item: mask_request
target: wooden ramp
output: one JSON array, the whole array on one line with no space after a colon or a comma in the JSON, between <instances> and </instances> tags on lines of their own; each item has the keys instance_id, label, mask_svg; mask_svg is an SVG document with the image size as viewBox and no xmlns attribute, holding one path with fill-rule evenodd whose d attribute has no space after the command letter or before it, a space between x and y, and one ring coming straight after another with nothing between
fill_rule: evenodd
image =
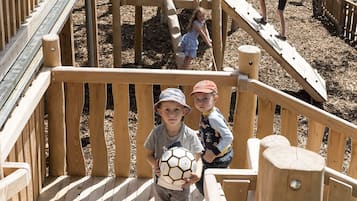
<instances>
[{"instance_id":1,"label":"wooden ramp","mask_svg":"<svg viewBox=\"0 0 357 201\"><path fill-rule=\"evenodd\" d=\"M273 26L268 23L265 25L258 24L252 19L255 17L260 17L260 14L249 4L244 0L224 0L222 3L222 9L227 13L239 24L239 27L245 30L249 34L290 74L304 89L315 101L322 102L327 101L327 94L325 82L321 76L301 56L287 41L282 41L273 36L278 33Z\"/></svg>"},{"instance_id":2,"label":"wooden ramp","mask_svg":"<svg viewBox=\"0 0 357 201\"><path fill-rule=\"evenodd\" d=\"M38 200L39 201L53 201L57 200L66 201L80 200L97 201L117 201L121 200L134 201L144 201L155 200L154 198L152 184L153 186L153 179L124 178L122 177L92 177L88 176L84 177L79 177L61 176L59 177L54 177L47 180ZM191 189L190 200L195 201L202 201L203 197L195 187L195 185L191 185Z\"/></svg>"}]
</instances>

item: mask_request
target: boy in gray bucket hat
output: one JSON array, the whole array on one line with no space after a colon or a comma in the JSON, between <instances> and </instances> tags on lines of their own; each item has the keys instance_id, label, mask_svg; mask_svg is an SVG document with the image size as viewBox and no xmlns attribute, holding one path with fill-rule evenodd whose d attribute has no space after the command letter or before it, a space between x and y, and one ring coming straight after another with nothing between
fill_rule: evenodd
<instances>
[{"instance_id":1,"label":"boy in gray bucket hat","mask_svg":"<svg viewBox=\"0 0 357 201\"><path fill-rule=\"evenodd\" d=\"M154 110L161 118L161 124L152 129L144 144L146 151L146 157L149 164L151 165L155 179L154 192L155 200L159 200L168 201L166 200L188 201L190 191L189 189L190 185L200 180L202 167L201 156L200 156L203 150L203 147L195 131L184 124L183 117L191 111L191 107L186 104L185 96L179 88L167 88L161 92L159 99L154 105ZM177 186L167 182L163 179L160 178L159 160L164 152L169 148L174 146L181 146L189 150L195 156L197 163L197 168L196 172L193 172L190 178L186 180L185 184L181 186Z\"/></svg>"}]
</instances>

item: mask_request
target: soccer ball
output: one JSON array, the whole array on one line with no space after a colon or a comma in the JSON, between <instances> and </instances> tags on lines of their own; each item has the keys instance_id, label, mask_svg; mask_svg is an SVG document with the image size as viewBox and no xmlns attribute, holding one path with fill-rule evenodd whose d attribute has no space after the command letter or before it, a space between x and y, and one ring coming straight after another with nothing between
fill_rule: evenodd
<instances>
[{"instance_id":1,"label":"soccer ball","mask_svg":"<svg viewBox=\"0 0 357 201\"><path fill-rule=\"evenodd\" d=\"M161 175L160 175L166 182L179 186L183 185L185 182L184 178L188 178L190 177L192 172L195 172L197 168L197 164L194 156L190 151L185 148L181 147L172 147L163 153L159 164L160 168Z\"/></svg>"}]
</instances>

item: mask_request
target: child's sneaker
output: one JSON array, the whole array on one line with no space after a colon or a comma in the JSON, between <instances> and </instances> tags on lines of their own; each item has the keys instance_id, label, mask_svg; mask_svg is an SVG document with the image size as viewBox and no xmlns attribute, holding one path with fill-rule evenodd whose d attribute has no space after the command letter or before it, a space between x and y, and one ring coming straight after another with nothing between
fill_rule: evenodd
<instances>
[{"instance_id":1,"label":"child's sneaker","mask_svg":"<svg viewBox=\"0 0 357 201\"><path fill-rule=\"evenodd\" d=\"M259 24L265 25L267 23L265 19L266 18L260 17L262 18L253 18L254 21Z\"/></svg>"}]
</instances>

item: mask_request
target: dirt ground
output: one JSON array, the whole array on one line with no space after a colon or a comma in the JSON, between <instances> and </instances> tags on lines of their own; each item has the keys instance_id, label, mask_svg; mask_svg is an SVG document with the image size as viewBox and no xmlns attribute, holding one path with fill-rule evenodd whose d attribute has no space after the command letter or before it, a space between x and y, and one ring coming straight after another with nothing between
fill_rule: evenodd
<instances>
[{"instance_id":1,"label":"dirt ground","mask_svg":"<svg viewBox=\"0 0 357 201\"><path fill-rule=\"evenodd\" d=\"M334 26L323 17L316 18L312 17L312 5L311 0L306 0L300 5L296 2L288 1L284 14L285 14L288 41L302 56L326 81L328 100L321 105L323 109L357 125L357 49L337 36ZM148 68L171 68L175 66L173 53L167 25L160 23L160 18L155 7L143 7L144 23L143 65ZM297 82L266 52L262 48L262 55L259 73L259 80L272 86L309 101L308 96ZM109 0L97 0L97 7L98 11L97 16L98 22L99 44L100 66L107 67L113 67L112 28L112 21L111 4ZM123 43L122 50L123 66L135 67L134 60L134 6L121 6L122 39ZM76 61L78 66L86 66L87 58L84 7L84 0L78 0L73 13L76 54ZM238 63L237 49L242 45L246 44L259 46L242 28L228 34L224 60L224 67L236 67ZM195 70L205 69L211 62L211 54L202 41L198 53L198 58L194 60ZM268 23L273 24L276 30L280 29L279 22L276 12L277 2L267 1ZM182 33L184 33L191 11L179 9L178 14ZM258 10L258 0L248 0ZM210 30L210 19L207 23Z\"/></svg>"}]
</instances>

